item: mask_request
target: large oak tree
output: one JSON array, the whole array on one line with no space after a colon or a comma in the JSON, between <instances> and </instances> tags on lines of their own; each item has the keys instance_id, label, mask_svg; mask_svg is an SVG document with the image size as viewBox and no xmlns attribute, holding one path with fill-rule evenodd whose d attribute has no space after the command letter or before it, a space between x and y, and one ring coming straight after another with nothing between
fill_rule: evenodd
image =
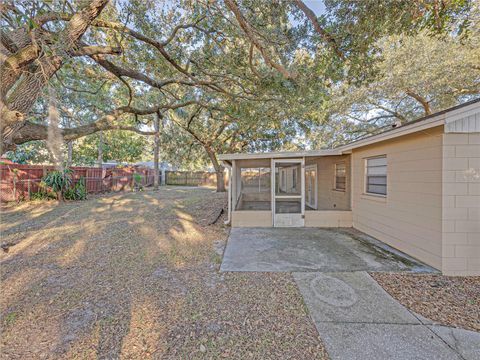
<instances>
[{"instance_id":1,"label":"large oak tree","mask_svg":"<svg viewBox=\"0 0 480 360\"><path fill-rule=\"evenodd\" d=\"M319 122L331 87L343 81L355 83L369 80L372 76L369 65L376 61L376 41L383 36L394 33L413 33L425 27L439 33L453 31L452 23L461 24L468 19L469 1L422 1L385 4L375 1L326 1L327 13L319 18L300 0L249 0L199 1L183 0L171 2L133 0L109 4L107 0L71 1L66 0L49 2L31 0L24 5L13 2L2 2L1 57L1 153L25 142L48 139L48 104L52 102L52 93L63 121L58 133L67 142L99 131L113 129L134 131L141 134L155 134L154 118L169 118L181 134L186 134L203 147L215 167L217 151L238 151L246 147L211 146L220 128L217 139L237 133L242 134L242 142L271 144L268 130L289 123L291 128L308 127L311 120ZM192 122L186 125L182 122L191 118Z\"/></svg>"}]
</instances>

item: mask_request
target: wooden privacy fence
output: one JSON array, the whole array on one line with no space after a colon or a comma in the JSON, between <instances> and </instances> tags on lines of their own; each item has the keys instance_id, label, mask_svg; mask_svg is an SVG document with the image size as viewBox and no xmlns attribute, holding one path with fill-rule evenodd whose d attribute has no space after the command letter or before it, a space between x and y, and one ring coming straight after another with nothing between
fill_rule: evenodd
<instances>
[{"instance_id":1,"label":"wooden privacy fence","mask_svg":"<svg viewBox=\"0 0 480 360\"><path fill-rule=\"evenodd\" d=\"M88 193L97 193L109 191L116 191L129 190L133 189L134 181L134 174L141 174L141 186L149 186L153 185L154 173L153 169L134 167L105 169L93 167L71 167L72 171L73 185L82 178L84 179ZM24 200L29 200L31 195L42 190L40 186L41 179L49 172L55 170L53 166L30 165L10 164L0 164L0 201L4 202Z\"/></svg>"},{"instance_id":2,"label":"wooden privacy fence","mask_svg":"<svg viewBox=\"0 0 480 360\"><path fill-rule=\"evenodd\" d=\"M199 171L165 171L165 181L166 185L172 185L195 186L216 186L216 173L211 172ZM227 173L224 173L225 187L228 182Z\"/></svg>"}]
</instances>

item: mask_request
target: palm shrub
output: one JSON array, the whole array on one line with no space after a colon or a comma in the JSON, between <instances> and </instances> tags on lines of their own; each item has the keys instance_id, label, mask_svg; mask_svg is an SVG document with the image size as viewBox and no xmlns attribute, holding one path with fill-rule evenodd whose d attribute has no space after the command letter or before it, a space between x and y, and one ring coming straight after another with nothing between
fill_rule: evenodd
<instances>
[{"instance_id":1,"label":"palm shrub","mask_svg":"<svg viewBox=\"0 0 480 360\"><path fill-rule=\"evenodd\" d=\"M68 200L85 200L87 197L87 191L85 183L85 178L81 177L77 183L72 187L67 188L64 193L64 198Z\"/></svg>"},{"instance_id":2,"label":"palm shrub","mask_svg":"<svg viewBox=\"0 0 480 360\"><path fill-rule=\"evenodd\" d=\"M39 191L31 193L29 199L33 201L38 200L47 200L54 199L57 197L53 193L46 190L39 190Z\"/></svg>"},{"instance_id":3,"label":"palm shrub","mask_svg":"<svg viewBox=\"0 0 480 360\"><path fill-rule=\"evenodd\" d=\"M142 176L143 175L136 173L133 174L134 186L134 190L140 191L143 190L142 181Z\"/></svg>"},{"instance_id":4,"label":"palm shrub","mask_svg":"<svg viewBox=\"0 0 480 360\"><path fill-rule=\"evenodd\" d=\"M56 170L48 173L47 175L42 178L42 182L47 186L51 188L57 195L57 199L60 201L64 201L64 195L65 191L69 188L72 182L72 176L73 171L70 169L65 169L62 171Z\"/></svg>"}]
</instances>

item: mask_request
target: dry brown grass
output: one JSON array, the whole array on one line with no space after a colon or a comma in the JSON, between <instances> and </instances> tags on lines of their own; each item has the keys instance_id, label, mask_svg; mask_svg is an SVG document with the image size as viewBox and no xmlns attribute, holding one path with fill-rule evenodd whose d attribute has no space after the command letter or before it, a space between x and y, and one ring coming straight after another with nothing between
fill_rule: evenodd
<instances>
[{"instance_id":1,"label":"dry brown grass","mask_svg":"<svg viewBox=\"0 0 480 360\"><path fill-rule=\"evenodd\" d=\"M401 303L408 308L425 317L444 325L462 328L475 331L480 331L480 277L453 277L438 275L412 274L386 273L371 273L372 277L389 293Z\"/></svg>"},{"instance_id":2,"label":"dry brown grass","mask_svg":"<svg viewBox=\"0 0 480 360\"><path fill-rule=\"evenodd\" d=\"M84 202L23 204L3 209L1 225L2 241L14 243L9 252L1 254L1 269L2 291L0 308L2 328L1 351L3 357L14 359L45 358L191 358L322 359L326 356L313 324L310 320L296 285L289 274L245 273L220 273L218 269L221 257L218 252L226 238L228 229L222 225L223 219L211 226L207 225L225 203L225 196L205 189L165 188L158 192L148 191L138 193L116 194L93 198Z\"/></svg>"}]
</instances>

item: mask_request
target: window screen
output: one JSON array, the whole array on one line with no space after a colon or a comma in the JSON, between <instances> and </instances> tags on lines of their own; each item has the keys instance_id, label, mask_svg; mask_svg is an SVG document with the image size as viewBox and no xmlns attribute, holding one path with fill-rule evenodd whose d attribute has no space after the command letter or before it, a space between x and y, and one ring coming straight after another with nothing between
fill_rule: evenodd
<instances>
[{"instance_id":1,"label":"window screen","mask_svg":"<svg viewBox=\"0 0 480 360\"><path fill-rule=\"evenodd\" d=\"M335 164L335 188L336 190L345 191L346 187L346 167L345 163L337 163L339 164Z\"/></svg>"},{"instance_id":2,"label":"window screen","mask_svg":"<svg viewBox=\"0 0 480 360\"><path fill-rule=\"evenodd\" d=\"M263 168L240 168L240 187L237 194L237 203L235 209L236 210L262 211L271 209L271 179L270 168Z\"/></svg>"},{"instance_id":3,"label":"window screen","mask_svg":"<svg viewBox=\"0 0 480 360\"><path fill-rule=\"evenodd\" d=\"M366 192L374 194L385 195L387 194L387 160L385 156L367 159L366 160Z\"/></svg>"}]
</instances>

